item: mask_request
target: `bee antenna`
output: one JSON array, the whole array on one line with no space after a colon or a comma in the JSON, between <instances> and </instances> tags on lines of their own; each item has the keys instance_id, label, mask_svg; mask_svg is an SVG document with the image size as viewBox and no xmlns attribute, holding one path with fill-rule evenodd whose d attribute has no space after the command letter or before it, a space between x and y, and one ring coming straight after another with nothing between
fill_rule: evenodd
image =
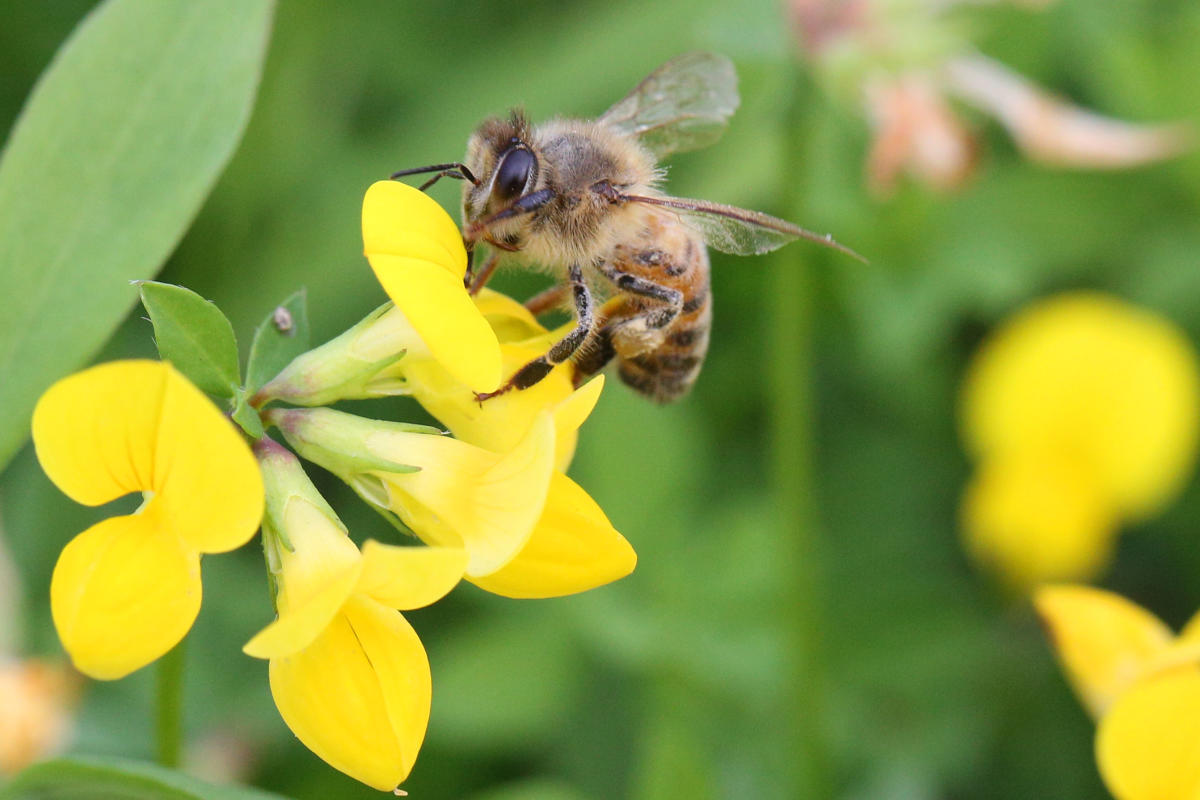
<instances>
[{"instance_id":1,"label":"bee antenna","mask_svg":"<svg viewBox=\"0 0 1200 800\"><path fill-rule=\"evenodd\" d=\"M421 188L426 188L441 177L448 177L460 180L467 180L477 187L481 183L466 166L459 162L446 163L401 170L390 174L389 179L394 180L405 176L437 172L441 173Z\"/></svg>"}]
</instances>

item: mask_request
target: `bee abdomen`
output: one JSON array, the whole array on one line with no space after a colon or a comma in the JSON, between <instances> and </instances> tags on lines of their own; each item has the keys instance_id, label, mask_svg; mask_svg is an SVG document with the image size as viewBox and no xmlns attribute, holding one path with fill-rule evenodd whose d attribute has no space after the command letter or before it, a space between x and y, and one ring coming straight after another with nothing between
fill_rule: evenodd
<instances>
[{"instance_id":1,"label":"bee abdomen","mask_svg":"<svg viewBox=\"0 0 1200 800\"><path fill-rule=\"evenodd\" d=\"M682 318L674 325L661 346L650 352L618 360L618 373L622 381L637 391L659 402L671 402L684 396L694 384L702 368L708 348L711 319L711 308L705 296L705 302L691 314Z\"/></svg>"}]
</instances>

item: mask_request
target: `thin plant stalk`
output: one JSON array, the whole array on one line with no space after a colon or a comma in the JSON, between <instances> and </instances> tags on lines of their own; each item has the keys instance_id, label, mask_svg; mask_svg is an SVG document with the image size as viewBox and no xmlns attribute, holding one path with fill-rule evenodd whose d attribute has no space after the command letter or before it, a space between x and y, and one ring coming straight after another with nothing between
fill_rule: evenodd
<instances>
[{"instance_id":1,"label":"thin plant stalk","mask_svg":"<svg viewBox=\"0 0 1200 800\"><path fill-rule=\"evenodd\" d=\"M176 768L180 764L182 748L182 715L185 651L186 638L178 644L160 659L156 666L156 738L158 762L165 767Z\"/></svg>"},{"instance_id":2,"label":"thin plant stalk","mask_svg":"<svg viewBox=\"0 0 1200 800\"><path fill-rule=\"evenodd\" d=\"M781 743L789 755L788 796L817 800L831 796L824 702L825 677L822 662L823 571L816 509L813 440L814 419L813 376L814 281L811 269L814 261L825 256L809 247L796 245L780 251L772 258L768 286L769 308L768 335L773 356L768 372L773 485L779 524L779 552L785 577L780 605L785 615L784 713L787 734ZM784 208L794 219L804 219L802 160L805 147L806 116L811 116L812 86L799 77L793 83L782 164L788 196L784 197Z\"/></svg>"}]
</instances>

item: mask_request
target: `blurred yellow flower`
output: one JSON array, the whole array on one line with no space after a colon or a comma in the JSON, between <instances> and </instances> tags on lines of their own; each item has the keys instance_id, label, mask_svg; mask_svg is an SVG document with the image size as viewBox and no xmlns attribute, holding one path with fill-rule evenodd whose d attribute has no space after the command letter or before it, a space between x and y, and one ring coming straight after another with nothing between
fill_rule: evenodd
<instances>
[{"instance_id":1,"label":"blurred yellow flower","mask_svg":"<svg viewBox=\"0 0 1200 800\"><path fill-rule=\"evenodd\" d=\"M79 676L64 665L36 659L0 658L0 742L0 775L12 775L34 762L55 754L65 748L73 730L73 714L77 699Z\"/></svg>"},{"instance_id":2,"label":"blurred yellow flower","mask_svg":"<svg viewBox=\"0 0 1200 800\"><path fill-rule=\"evenodd\" d=\"M457 225L436 202L414 187L396 181L380 181L370 186L365 196L362 213L362 227L365 255L385 291L415 329L434 358L457 379L475 391L491 391L499 385L502 376L500 350L495 334L474 305L463 284L468 257Z\"/></svg>"},{"instance_id":3,"label":"blurred yellow flower","mask_svg":"<svg viewBox=\"0 0 1200 800\"><path fill-rule=\"evenodd\" d=\"M969 364L962 392L962 433L967 450L978 463L978 471L967 490L963 507L963 522L968 548L975 557L996 567L1014 586L1027 587L1044 580L1087 579L1106 567L1119 521L1146 517L1161 508L1180 490L1195 460L1200 391L1195 352L1183 334L1167 320L1100 293L1077 292L1043 300L1014 317L991 336Z\"/></svg>"},{"instance_id":4,"label":"blurred yellow flower","mask_svg":"<svg viewBox=\"0 0 1200 800\"><path fill-rule=\"evenodd\" d=\"M267 489L267 514L264 520L264 544L275 585L278 618L248 642L243 650L249 655L270 660L270 689L282 718L303 744L333 767L377 789L391 791L409 775L425 734L432 698L430 667L421 642L399 611L423 607L441 598L460 581L468 554L460 548L390 546L367 540L362 553L347 536L344 526L309 481L295 457L266 438L257 447Z\"/></svg>"},{"instance_id":5,"label":"blurred yellow flower","mask_svg":"<svg viewBox=\"0 0 1200 800\"><path fill-rule=\"evenodd\" d=\"M263 488L257 464L238 431L205 396L167 362L120 361L97 366L57 382L41 397L33 416L33 437L38 459L49 478L72 499L87 505L100 505L132 492L142 492L145 500L134 514L106 519L76 536L62 551L51 580L51 608L60 639L78 669L97 679L117 679L159 658L184 637L201 607L200 554L229 551L247 542L257 530L263 509Z\"/></svg>"},{"instance_id":6,"label":"blurred yellow flower","mask_svg":"<svg viewBox=\"0 0 1200 800\"><path fill-rule=\"evenodd\" d=\"M1144 609L1113 593L1086 586L1045 586L1035 594L1035 604L1071 684L1089 712L1098 720L1096 754L1100 771L1110 791L1119 800L1195 800L1200 794L1200 617L1193 617L1177 638L1166 625Z\"/></svg>"}]
</instances>

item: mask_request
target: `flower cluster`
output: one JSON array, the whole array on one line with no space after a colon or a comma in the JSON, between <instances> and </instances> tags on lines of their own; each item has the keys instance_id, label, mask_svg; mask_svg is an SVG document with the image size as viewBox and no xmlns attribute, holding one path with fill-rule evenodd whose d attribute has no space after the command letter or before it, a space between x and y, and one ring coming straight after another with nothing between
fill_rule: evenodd
<instances>
[{"instance_id":1,"label":"flower cluster","mask_svg":"<svg viewBox=\"0 0 1200 800\"><path fill-rule=\"evenodd\" d=\"M515 598L554 597L594 588L631 573L637 556L590 496L566 475L580 427L600 397L602 377L576 388L569 363L536 386L480 405L474 393L495 389L504 373L544 351L553 337L518 303L488 290L472 298L462 284L467 258L458 228L434 201L407 185L383 181L369 188L363 204L363 237L368 260L391 301L338 338L295 358L272 379L231 392L232 417L243 433L178 369L168 362L128 361L101 365L60 381L41 398L32 424L37 454L47 474L69 497L94 506L140 491L145 501L134 513L105 520L77 536L63 551L52 579L52 614L63 645L78 668L94 678L117 679L157 659L185 637L201 605L200 556L245 545L260 525L277 618L244 647L246 654L269 661L270 688L283 720L304 744L334 767L380 790L392 790L408 776L425 733L433 694L429 664L419 638L400 613L436 602L464 578L489 591ZM274 425L297 454L333 472L390 521L421 541L399 546L368 540L361 549L307 477L298 457L263 433ZM325 407L340 399L411 395L455 434L419 425L363 418Z\"/></svg>"},{"instance_id":2,"label":"flower cluster","mask_svg":"<svg viewBox=\"0 0 1200 800\"><path fill-rule=\"evenodd\" d=\"M1034 600L1072 686L1097 723L1096 755L1102 778L1117 800L1187 800L1200 794L1200 614L1187 623L1178 636L1151 613L1116 594L1088 587L1064 585L1043 587Z\"/></svg>"},{"instance_id":3,"label":"flower cluster","mask_svg":"<svg viewBox=\"0 0 1200 800\"><path fill-rule=\"evenodd\" d=\"M1189 475L1195 458L1200 408L1200 382L1195 353L1184 335L1168 321L1111 297L1083 291L1047 299L1022 312L995 332L971 361L962 394L962 435L977 468L963 499L962 516L967 548L976 559L998 570L1011 585L1022 590L1043 581L1089 579L1108 564L1120 522L1149 517L1173 497Z\"/></svg>"}]
</instances>

